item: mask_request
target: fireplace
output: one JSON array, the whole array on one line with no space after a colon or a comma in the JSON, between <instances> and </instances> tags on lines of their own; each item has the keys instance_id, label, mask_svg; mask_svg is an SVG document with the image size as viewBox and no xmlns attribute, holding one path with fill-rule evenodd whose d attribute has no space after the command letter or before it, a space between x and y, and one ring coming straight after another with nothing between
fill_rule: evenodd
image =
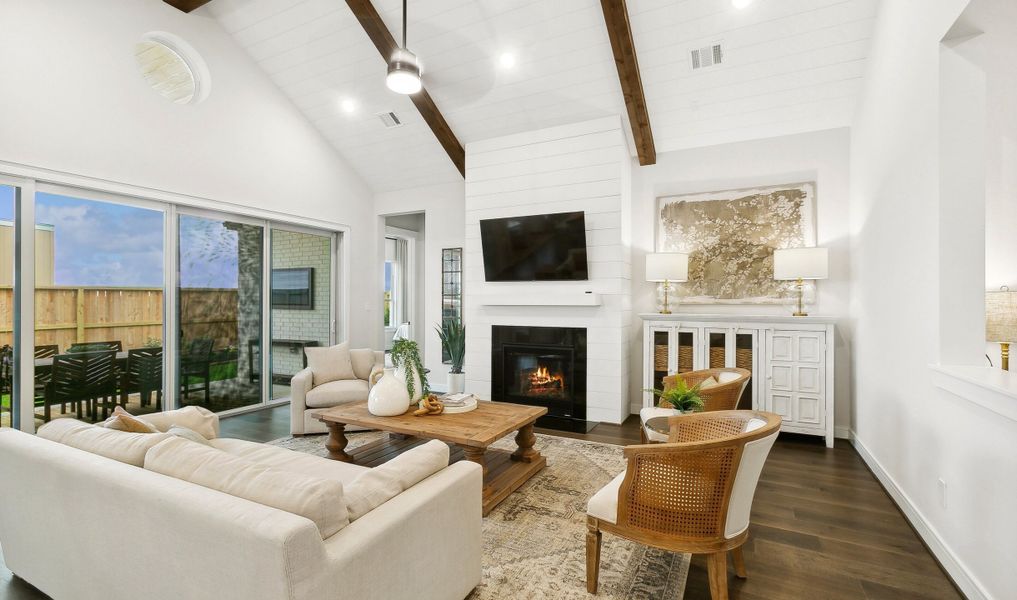
<instances>
[{"instance_id":1,"label":"fireplace","mask_svg":"<svg viewBox=\"0 0 1017 600\"><path fill-rule=\"evenodd\" d=\"M575 429L568 421L586 422L586 328L510 326L492 326L492 400L548 407L548 415L537 424L552 427L565 423L568 429Z\"/></svg>"}]
</instances>

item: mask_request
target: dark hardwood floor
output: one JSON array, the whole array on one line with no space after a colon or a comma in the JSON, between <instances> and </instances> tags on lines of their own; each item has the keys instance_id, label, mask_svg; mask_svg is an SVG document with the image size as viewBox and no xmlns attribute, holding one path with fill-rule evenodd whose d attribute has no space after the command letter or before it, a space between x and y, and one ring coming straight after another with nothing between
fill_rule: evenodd
<instances>
[{"instance_id":1,"label":"dark hardwood floor","mask_svg":"<svg viewBox=\"0 0 1017 600\"><path fill-rule=\"evenodd\" d=\"M827 449L818 438L782 434L766 463L755 497L749 539L744 550L749 579L738 580L730 573L730 597L734 600L849 600L963 599L849 443L838 439L835 449ZM288 405L223 419L222 436L267 442L288 435L289 411ZM634 416L622 425L600 424L585 435L538 429L538 432L622 445L639 443L638 421ZM47 598L27 584L13 577L0 561L0 599L19 600ZM710 598L705 561L698 557L692 561L685 596L687 600Z\"/></svg>"}]
</instances>

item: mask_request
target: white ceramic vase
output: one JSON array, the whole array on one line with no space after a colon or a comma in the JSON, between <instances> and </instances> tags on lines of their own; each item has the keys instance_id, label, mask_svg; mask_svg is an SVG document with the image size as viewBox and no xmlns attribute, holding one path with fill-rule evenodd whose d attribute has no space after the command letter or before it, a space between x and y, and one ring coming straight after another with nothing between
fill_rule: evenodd
<instances>
[{"instance_id":1,"label":"white ceramic vase","mask_svg":"<svg viewBox=\"0 0 1017 600\"><path fill-rule=\"evenodd\" d=\"M394 416L403 414L409 409L410 399L406 389L404 380L398 377L394 369L386 367L383 377L371 388L368 398L368 409L371 414L378 416Z\"/></svg>"},{"instance_id":2,"label":"white ceramic vase","mask_svg":"<svg viewBox=\"0 0 1017 600\"><path fill-rule=\"evenodd\" d=\"M454 373L450 372L448 375L448 394L456 394L464 392L465 388L465 373Z\"/></svg>"},{"instance_id":3,"label":"white ceramic vase","mask_svg":"<svg viewBox=\"0 0 1017 600\"><path fill-rule=\"evenodd\" d=\"M405 392L405 383L407 380L407 371L411 372L414 379L413 391L414 390L413 396L409 400L410 403L415 403L423 398L422 390L422 386L419 375L414 367L408 369L404 364L395 369L395 376L403 382Z\"/></svg>"}]
</instances>

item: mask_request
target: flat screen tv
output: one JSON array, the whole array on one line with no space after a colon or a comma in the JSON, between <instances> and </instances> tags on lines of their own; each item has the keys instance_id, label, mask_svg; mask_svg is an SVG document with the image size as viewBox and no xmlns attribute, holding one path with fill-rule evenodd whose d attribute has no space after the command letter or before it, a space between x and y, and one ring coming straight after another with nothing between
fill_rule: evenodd
<instances>
[{"instance_id":1,"label":"flat screen tv","mask_svg":"<svg viewBox=\"0 0 1017 600\"><path fill-rule=\"evenodd\" d=\"M282 309L314 310L313 297L313 268L284 268L272 270L271 279L272 286L271 295L271 308Z\"/></svg>"},{"instance_id":2,"label":"flat screen tv","mask_svg":"<svg viewBox=\"0 0 1017 600\"><path fill-rule=\"evenodd\" d=\"M548 214L480 220L480 225L486 281L492 282L507 281L560 281L588 279L587 251L584 212L575 212Z\"/></svg>"}]
</instances>

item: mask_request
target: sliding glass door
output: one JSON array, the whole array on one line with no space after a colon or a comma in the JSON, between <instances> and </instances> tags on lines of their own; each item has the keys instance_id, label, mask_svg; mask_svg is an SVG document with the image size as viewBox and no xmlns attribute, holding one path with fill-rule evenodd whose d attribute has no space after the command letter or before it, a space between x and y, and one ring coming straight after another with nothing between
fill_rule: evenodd
<instances>
[{"instance_id":1,"label":"sliding glass door","mask_svg":"<svg viewBox=\"0 0 1017 600\"><path fill-rule=\"evenodd\" d=\"M335 237L333 233L301 230L273 226L271 233L271 322L272 326L271 353L271 400L289 398L289 385L291 377L307 365L304 349L310 346L328 346L333 342L335 333L334 271Z\"/></svg>"},{"instance_id":2,"label":"sliding glass door","mask_svg":"<svg viewBox=\"0 0 1017 600\"><path fill-rule=\"evenodd\" d=\"M201 405L217 412L263 403L261 366L264 295L264 253L265 227L259 223L199 214L180 214L178 224L178 372L178 405Z\"/></svg>"}]
</instances>

